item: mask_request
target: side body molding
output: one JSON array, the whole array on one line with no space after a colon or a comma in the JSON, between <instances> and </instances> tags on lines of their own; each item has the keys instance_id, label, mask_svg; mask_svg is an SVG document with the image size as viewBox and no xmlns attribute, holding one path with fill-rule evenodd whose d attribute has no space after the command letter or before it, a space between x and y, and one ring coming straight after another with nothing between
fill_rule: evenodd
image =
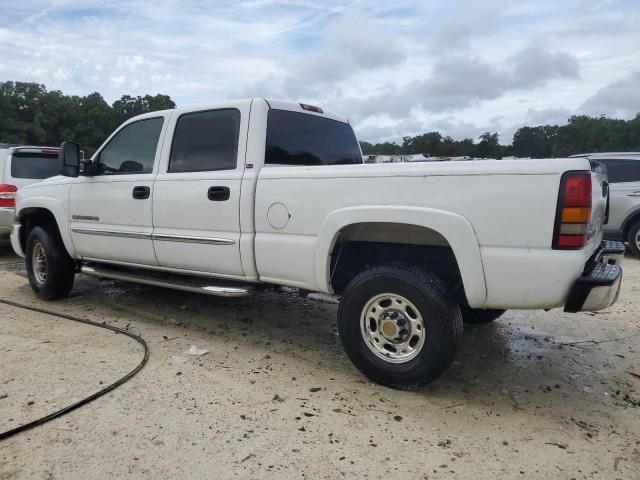
<instances>
[{"instance_id":1,"label":"side body molding","mask_svg":"<svg viewBox=\"0 0 640 480\"><path fill-rule=\"evenodd\" d=\"M438 209L417 207L379 205L381 206L357 206L337 210L326 216L321 226L314 255L314 266L317 285L324 291L332 291L330 283L330 255L341 230L350 225L361 223L373 223L380 222L404 224L428 228L437 232L444 237L451 246L459 267L467 300L472 307L483 307L487 293L481 254L476 235L470 222L464 217L458 214Z\"/></svg>"}]
</instances>

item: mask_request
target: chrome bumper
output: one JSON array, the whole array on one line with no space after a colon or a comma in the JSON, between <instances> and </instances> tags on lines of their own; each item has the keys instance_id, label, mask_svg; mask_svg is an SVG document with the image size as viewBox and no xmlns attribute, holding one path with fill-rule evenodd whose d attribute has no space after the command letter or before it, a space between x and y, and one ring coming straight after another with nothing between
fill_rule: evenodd
<instances>
[{"instance_id":1,"label":"chrome bumper","mask_svg":"<svg viewBox=\"0 0 640 480\"><path fill-rule=\"evenodd\" d=\"M623 242L607 240L603 240L599 251L596 257L596 261L608 264L617 265L621 265L624 257L625 251L625 247Z\"/></svg>"},{"instance_id":2,"label":"chrome bumper","mask_svg":"<svg viewBox=\"0 0 640 480\"><path fill-rule=\"evenodd\" d=\"M595 311L608 308L616 302L618 298L621 285L622 275L622 271L620 267L616 267L619 273L611 285L599 285L592 287L581 308L582 311Z\"/></svg>"},{"instance_id":3,"label":"chrome bumper","mask_svg":"<svg viewBox=\"0 0 640 480\"><path fill-rule=\"evenodd\" d=\"M11 226L11 233L10 238L12 247L15 253L21 257L25 257L20 241L20 236L21 224L17 223Z\"/></svg>"},{"instance_id":4,"label":"chrome bumper","mask_svg":"<svg viewBox=\"0 0 640 480\"><path fill-rule=\"evenodd\" d=\"M587 266L583 275L575 283L570 292L568 300L564 310L568 312L591 311L606 309L616 302L618 298L622 279L622 270L621 265L624 254L624 244L620 242L603 241L599 250Z\"/></svg>"},{"instance_id":5,"label":"chrome bumper","mask_svg":"<svg viewBox=\"0 0 640 480\"><path fill-rule=\"evenodd\" d=\"M11 231L11 227L15 221L15 209L11 208L4 208L0 208L0 238L4 238L8 237Z\"/></svg>"}]
</instances>

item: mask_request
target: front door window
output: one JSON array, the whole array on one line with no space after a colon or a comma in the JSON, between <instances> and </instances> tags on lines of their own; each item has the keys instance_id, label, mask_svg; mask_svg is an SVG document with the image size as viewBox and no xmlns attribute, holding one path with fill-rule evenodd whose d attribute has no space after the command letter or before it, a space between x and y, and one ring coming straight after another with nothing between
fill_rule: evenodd
<instances>
[{"instance_id":1,"label":"front door window","mask_svg":"<svg viewBox=\"0 0 640 480\"><path fill-rule=\"evenodd\" d=\"M140 174L152 172L159 138L163 123L163 118L151 118L134 122L124 127L112 138L99 155L97 166L97 175Z\"/></svg>"}]
</instances>

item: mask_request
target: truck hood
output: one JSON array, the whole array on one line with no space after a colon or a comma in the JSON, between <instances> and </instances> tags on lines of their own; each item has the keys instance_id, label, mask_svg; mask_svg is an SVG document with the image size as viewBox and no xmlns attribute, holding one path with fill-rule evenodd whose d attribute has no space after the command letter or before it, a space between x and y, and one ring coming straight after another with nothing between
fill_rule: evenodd
<instances>
[{"instance_id":1,"label":"truck hood","mask_svg":"<svg viewBox=\"0 0 640 480\"><path fill-rule=\"evenodd\" d=\"M57 176L51 177L32 184L26 186L20 189L20 191L28 191L42 186L64 184L69 183L72 178L59 175Z\"/></svg>"}]
</instances>

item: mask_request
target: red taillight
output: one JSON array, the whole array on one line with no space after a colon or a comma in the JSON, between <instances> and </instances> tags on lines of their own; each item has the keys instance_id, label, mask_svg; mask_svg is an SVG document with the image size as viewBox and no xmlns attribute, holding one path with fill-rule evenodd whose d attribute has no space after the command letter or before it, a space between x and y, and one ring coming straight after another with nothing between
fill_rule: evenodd
<instances>
[{"instance_id":1,"label":"red taillight","mask_svg":"<svg viewBox=\"0 0 640 480\"><path fill-rule=\"evenodd\" d=\"M583 247L586 243L586 234L574 235L564 235L560 234L558 238L557 248L566 249L579 249Z\"/></svg>"},{"instance_id":2,"label":"red taillight","mask_svg":"<svg viewBox=\"0 0 640 480\"><path fill-rule=\"evenodd\" d=\"M591 217L592 197L592 186L590 172L568 172L564 174L561 181L553 240L553 249L582 249L588 241L588 226Z\"/></svg>"},{"instance_id":3,"label":"red taillight","mask_svg":"<svg viewBox=\"0 0 640 480\"><path fill-rule=\"evenodd\" d=\"M591 178L590 174L582 174L578 175L569 175L565 177L563 207L582 207L591 206Z\"/></svg>"},{"instance_id":4,"label":"red taillight","mask_svg":"<svg viewBox=\"0 0 640 480\"><path fill-rule=\"evenodd\" d=\"M15 196L17 191L17 187L13 185L0 184L0 207L15 207Z\"/></svg>"}]
</instances>

